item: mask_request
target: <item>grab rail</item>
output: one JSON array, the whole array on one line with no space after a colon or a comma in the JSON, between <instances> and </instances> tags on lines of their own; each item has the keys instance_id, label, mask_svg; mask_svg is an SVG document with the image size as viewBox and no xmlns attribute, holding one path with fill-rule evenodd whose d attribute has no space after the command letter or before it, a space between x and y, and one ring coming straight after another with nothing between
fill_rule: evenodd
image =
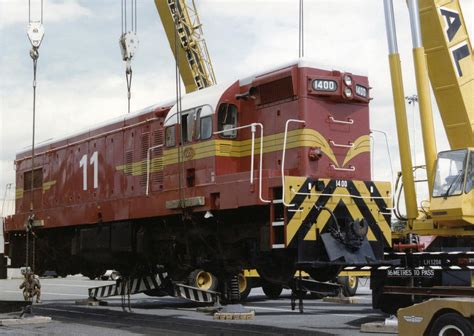
<instances>
[{"instance_id":1,"label":"grab rail","mask_svg":"<svg viewBox=\"0 0 474 336\"><path fill-rule=\"evenodd\" d=\"M334 118L331 116L329 116L329 120L334 123L343 124L351 125L354 124L354 120L350 118L349 117L347 121L342 120L338 120Z\"/></svg>"},{"instance_id":2,"label":"grab rail","mask_svg":"<svg viewBox=\"0 0 474 336\"><path fill-rule=\"evenodd\" d=\"M351 148L355 147L354 146L354 143L350 142L346 145L347 144L340 144L336 143L332 140L330 140L330 144L334 147Z\"/></svg>"},{"instance_id":3,"label":"grab rail","mask_svg":"<svg viewBox=\"0 0 474 336\"><path fill-rule=\"evenodd\" d=\"M302 120L294 119L288 119L286 122L285 127L284 140L283 144L282 159L281 168L282 188L282 202L286 207L294 206L294 204L289 204L285 202L285 183L284 181L285 177L284 173L285 159L286 149L287 139L288 129L289 123L293 122L296 123L300 123L305 124L306 122Z\"/></svg>"},{"instance_id":4,"label":"grab rail","mask_svg":"<svg viewBox=\"0 0 474 336\"><path fill-rule=\"evenodd\" d=\"M250 184L254 185L254 166L255 144L255 138L256 126L260 127L260 151L259 164L260 162L259 169L259 197L260 201L266 203L272 202L263 198L263 183L262 185L263 165L263 124L259 123L253 123L251 124L237 127L220 131L215 132L212 134L220 134L226 132L247 128L251 128L252 139L251 148L251 156L250 179Z\"/></svg>"}]
</instances>

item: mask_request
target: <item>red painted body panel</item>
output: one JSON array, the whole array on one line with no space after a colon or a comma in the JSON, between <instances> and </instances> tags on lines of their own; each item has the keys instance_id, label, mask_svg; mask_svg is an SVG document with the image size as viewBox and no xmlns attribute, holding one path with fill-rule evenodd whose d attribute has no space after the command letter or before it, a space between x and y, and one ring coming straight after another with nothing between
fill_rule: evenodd
<instances>
[{"instance_id":1,"label":"red painted body panel","mask_svg":"<svg viewBox=\"0 0 474 336\"><path fill-rule=\"evenodd\" d=\"M48 228L108 222L142 218L167 216L180 213L179 209L166 209L166 201L179 200L179 165L175 163L165 164L161 175L154 173L150 174L149 195L146 195L146 166L139 162L146 160L148 147L159 145L163 140L163 126L169 107L163 106L129 118L114 122L84 133L38 148L34 166L43 168L43 188L34 189L34 211L37 218L44 220L44 228ZM369 115L368 100L345 100L341 94L317 95L310 88L312 77L328 77L337 79L342 89L342 73L309 68L299 68L295 65L257 78L250 84L241 86L237 81L220 97L220 103L231 103L238 107L238 122L240 126L256 123L264 124L264 136L284 133L286 119L306 120L305 128L315 130L328 140L338 144L349 144L361 136L369 135ZM255 184L249 185L250 156L211 156L189 160L183 163L184 176L189 169L194 169L194 186L183 189L185 198L204 196L206 205L195 207L193 211L203 211L215 209L227 209L261 204L258 195L258 155L255 156ZM326 154L314 162L308 159L310 147L303 144L299 147L287 149L285 174L289 175L328 178L370 180L370 151L365 151L351 159L345 166L355 166L355 172L333 170L330 159ZM260 105L252 99L237 99L235 95L247 92L252 86L259 88L279 80L285 80L289 75L293 92L291 97ZM280 175L282 154L281 149L264 153L263 174L263 198L271 198L271 188L281 185ZM28 216L31 192L26 190L17 198L15 215L7 219L5 228L7 232L24 230L24 223ZM31 168L30 152L25 152L17 155L17 190L23 187L23 174ZM349 149L342 147L334 147L333 152L341 168ZM96 151L98 156L98 187L94 188L94 166L90 160ZM83 189L83 169L79 165L85 154L87 162L87 189ZM249 129L239 130L236 142L252 138ZM369 88L367 77L352 75L354 81ZM328 121L330 116L337 120L354 120L353 125L335 124ZM210 140L197 141L195 145L221 139L217 134ZM278 140L267 139L264 145L267 149ZM129 164L132 173L117 168ZM302 129L301 125L292 124L289 130ZM214 120L214 132L217 128L216 114ZM55 181L48 188L44 183ZM181 183L186 186L186 177ZM142 173L133 174L134 170Z\"/></svg>"}]
</instances>

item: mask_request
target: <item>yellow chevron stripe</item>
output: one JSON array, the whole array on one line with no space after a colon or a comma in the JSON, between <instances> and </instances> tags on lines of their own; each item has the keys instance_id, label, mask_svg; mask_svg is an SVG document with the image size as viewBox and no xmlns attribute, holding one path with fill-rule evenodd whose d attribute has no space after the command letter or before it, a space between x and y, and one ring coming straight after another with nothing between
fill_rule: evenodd
<instances>
[{"instance_id":1,"label":"yellow chevron stripe","mask_svg":"<svg viewBox=\"0 0 474 336\"><path fill-rule=\"evenodd\" d=\"M326 206L326 207L332 211L334 211L338 204L340 200L344 198L343 202L346 206L353 219L362 219L363 217L358 208L349 198L340 196L330 198ZM330 220L330 215L328 211L322 211L318 217L315 224L313 224L310 230L305 237L304 240L316 240L316 228L322 230ZM346 188L337 188L334 192L335 194L350 195ZM375 236L369 226L369 228L367 236L368 240L376 240ZM358 190L360 190L360 184L364 184L359 181L354 181Z\"/></svg>"},{"instance_id":2,"label":"yellow chevron stripe","mask_svg":"<svg viewBox=\"0 0 474 336\"><path fill-rule=\"evenodd\" d=\"M285 202L290 204L295 194L290 187L303 193L312 193L312 196L306 196L300 207L301 212L297 212L286 226L287 246L294 239L296 234L316 202L319 196L313 195L318 193L313 185L310 191L306 190L300 190L301 186L305 183L306 177L295 177L287 176L285 179ZM347 188L337 187L332 194L341 196L331 196L328 200L325 206L333 212L342 199L353 219L362 219L363 216L353 199L344 195L351 196ZM378 207L374 200L367 198L364 201L376 220L384 235L389 243L391 242L391 232L390 225L383 216L378 211ZM304 240L316 240L316 229L322 230L330 219L330 214L326 211L322 211L316 219L312 226L305 236ZM357 181L351 180L362 197L371 197L370 192L363 181ZM374 182L382 196L389 196L391 191L389 182ZM377 239L370 227L369 228L367 237L369 241ZM385 199L386 206L391 208L391 199ZM327 185L330 179L320 179Z\"/></svg>"},{"instance_id":3,"label":"yellow chevron stripe","mask_svg":"<svg viewBox=\"0 0 474 336\"><path fill-rule=\"evenodd\" d=\"M370 152L370 136L368 135L363 135L354 141L353 146L353 147L349 149L344 160L342 167L343 167L352 159L356 156L364 152Z\"/></svg>"}]
</instances>

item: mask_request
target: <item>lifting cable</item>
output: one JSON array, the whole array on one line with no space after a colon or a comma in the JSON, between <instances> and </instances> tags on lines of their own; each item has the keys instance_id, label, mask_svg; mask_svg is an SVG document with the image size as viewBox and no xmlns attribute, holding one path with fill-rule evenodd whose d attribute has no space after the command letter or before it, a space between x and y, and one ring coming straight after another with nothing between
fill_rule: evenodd
<instances>
[{"instance_id":1,"label":"lifting cable","mask_svg":"<svg viewBox=\"0 0 474 336\"><path fill-rule=\"evenodd\" d=\"M127 62L125 71L127 87L128 113L130 113L131 85L132 79L132 73L131 62L137 50L139 43L137 32L137 4L136 0L121 0L121 35L119 41L123 61ZM131 9L127 12L128 6Z\"/></svg>"},{"instance_id":2,"label":"lifting cable","mask_svg":"<svg viewBox=\"0 0 474 336\"><path fill-rule=\"evenodd\" d=\"M29 245L30 233L32 236L32 267L31 269L34 273L35 259L35 235L33 231L33 226L35 218L34 211L34 177L35 137L36 104L36 85L37 63L39 56L39 51L38 51L44 36L43 17L43 0L40 1L40 20L32 20L31 14L32 10L31 0L29 0L28 7L28 25L27 34L33 49L30 50L30 56L33 62L33 97L32 120L32 138L31 161L31 182L30 189L31 193L30 208L30 215L27 221L26 226L26 262L25 266L28 270L29 262Z\"/></svg>"},{"instance_id":3,"label":"lifting cable","mask_svg":"<svg viewBox=\"0 0 474 336\"><path fill-rule=\"evenodd\" d=\"M185 202L185 191L183 187L184 166L182 148L182 143L184 138L182 132L182 104L181 81L179 63L179 47L178 45L179 41L178 29L180 22L180 18L178 6L178 1L172 11L174 22L175 31L174 40L175 68L175 81L176 103L176 111L177 125L181 125L180 134L180 138L178 142L178 182L179 192L180 206L183 211L183 218L184 216L184 211L186 207Z\"/></svg>"},{"instance_id":4,"label":"lifting cable","mask_svg":"<svg viewBox=\"0 0 474 336\"><path fill-rule=\"evenodd\" d=\"M303 0L300 0L299 3L299 58L303 58L304 56L304 15Z\"/></svg>"}]
</instances>

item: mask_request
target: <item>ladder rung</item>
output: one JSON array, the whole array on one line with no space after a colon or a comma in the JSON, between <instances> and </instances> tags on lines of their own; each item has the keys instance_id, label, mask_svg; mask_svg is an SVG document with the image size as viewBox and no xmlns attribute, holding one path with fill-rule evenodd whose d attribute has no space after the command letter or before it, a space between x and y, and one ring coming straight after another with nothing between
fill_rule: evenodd
<instances>
[{"instance_id":1,"label":"ladder rung","mask_svg":"<svg viewBox=\"0 0 474 336\"><path fill-rule=\"evenodd\" d=\"M274 249L278 249L285 248L285 244L273 244L272 247Z\"/></svg>"},{"instance_id":2,"label":"ladder rung","mask_svg":"<svg viewBox=\"0 0 474 336\"><path fill-rule=\"evenodd\" d=\"M284 221L276 221L272 222L272 227L283 226L284 226Z\"/></svg>"}]
</instances>

